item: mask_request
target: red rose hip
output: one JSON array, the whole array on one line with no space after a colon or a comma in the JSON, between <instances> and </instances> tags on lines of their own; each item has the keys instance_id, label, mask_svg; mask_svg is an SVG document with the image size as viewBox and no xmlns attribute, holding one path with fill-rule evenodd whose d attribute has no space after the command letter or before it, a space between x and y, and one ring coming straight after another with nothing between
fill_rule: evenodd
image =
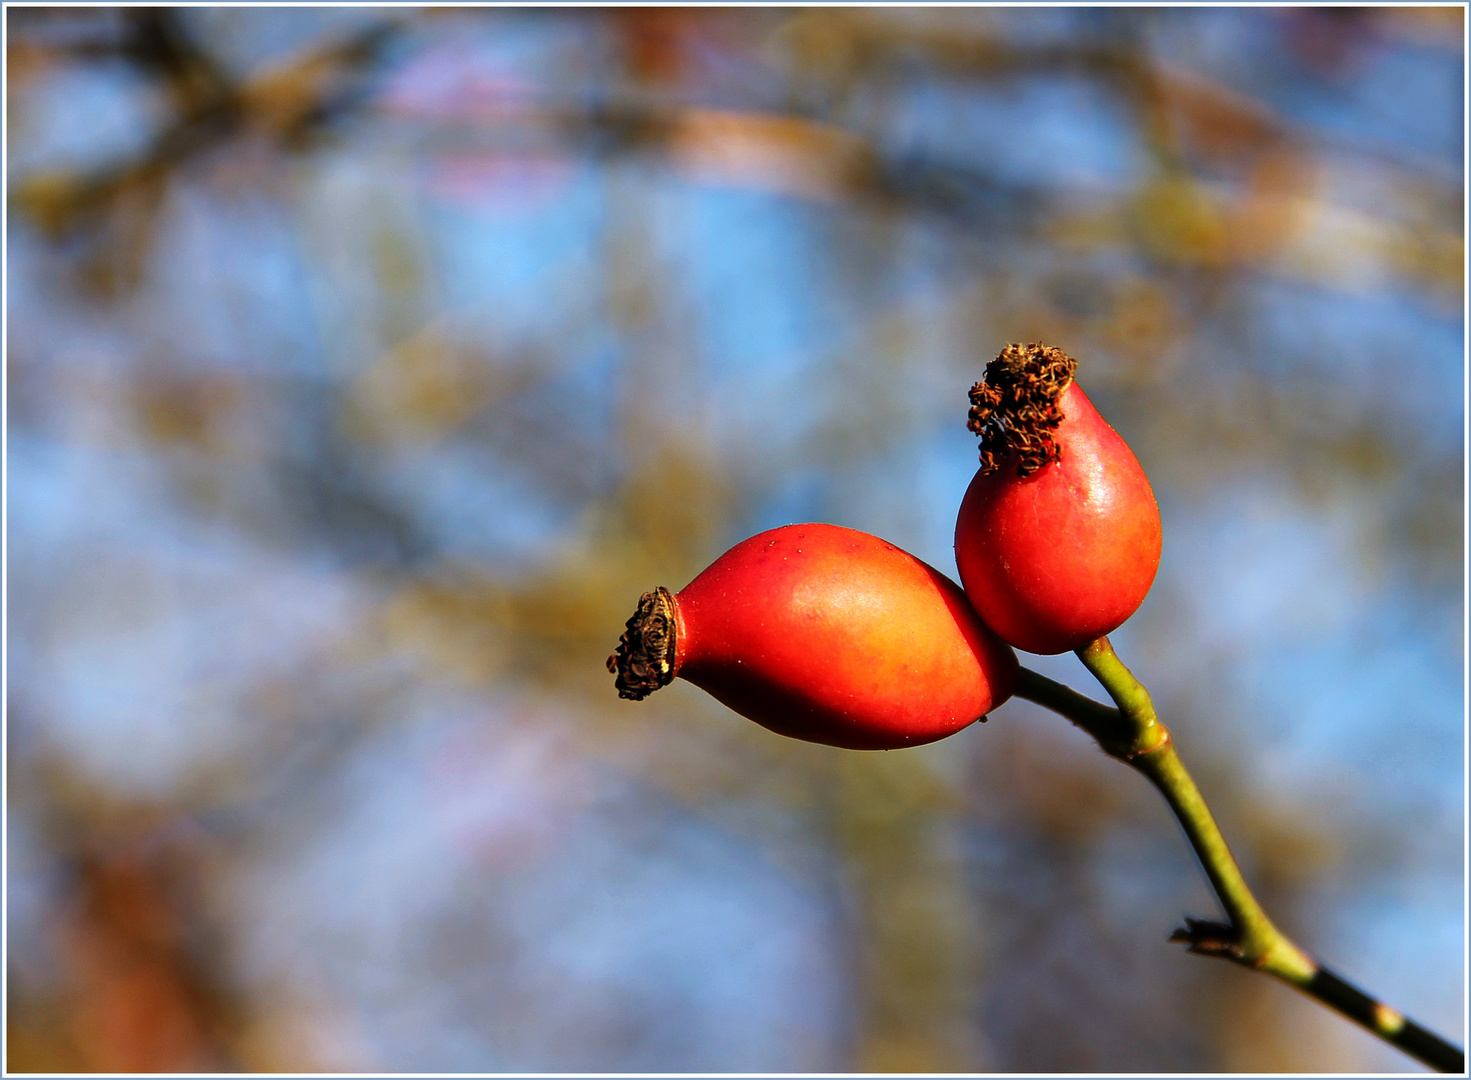
<instances>
[{"instance_id":1,"label":"red rose hip","mask_svg":"<svg viewBox=\"0 0 1471 1080\"><path fill-rule=\"evenodd\" d=\"M644 595L609 663L621 697L639 701L677 676L694 683L731 708L781 735L852 749L892 749L935 741L968 726L1012 695L1019 671L1014 653L981 624L958 585L915 557L872 535L826 524L801 524L775 529L745 540L720 557L676 596L662 588Z\"/></svg>"},{"instance_id":2,"label":"red rose hip","mask_svg":"<svg viewBox=\"0 0 1471 1080\"><path fill-rule=\"evenodd\" d=\"M1072 377L1077 363L1057 348L1032 344L1008 346L987 368L985 381L973 387L970 428L981 435L982 465L966 493L957 520L955 550L960 579L980 618L1007 643L1031 653L1052 654L1079 649L1118 627L1139 607L1154 580L1161 551L1161 520L1152 489L1138 461L1123 439L1105 422Z\"/></svg>"}]
</instances>

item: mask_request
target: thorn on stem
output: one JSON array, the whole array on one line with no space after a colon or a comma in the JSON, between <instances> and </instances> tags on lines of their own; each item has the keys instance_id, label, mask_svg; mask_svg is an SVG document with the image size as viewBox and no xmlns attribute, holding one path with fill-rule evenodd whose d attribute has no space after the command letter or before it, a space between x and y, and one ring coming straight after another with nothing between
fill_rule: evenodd
<instances>
[{"instance_id":1,"label":"thorn on stem","mask_svg":"<svg viewBox=\"0 0 1471 1080\"><path fill-rule=\"evenodd\" d=\"M1186 916L1186 927L1174 930L1168 940L1172 943L1185 944L1189 952L1200 955L1215 956L1236 960L1242 957L1239 932L1233 925L1207 920L1198 920Z\"/></svg>"}]
</instances>

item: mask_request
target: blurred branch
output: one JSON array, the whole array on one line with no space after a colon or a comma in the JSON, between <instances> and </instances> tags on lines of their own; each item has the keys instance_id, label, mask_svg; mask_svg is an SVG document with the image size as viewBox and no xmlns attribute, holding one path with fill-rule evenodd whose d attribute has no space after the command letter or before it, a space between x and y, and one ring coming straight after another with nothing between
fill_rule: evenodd
<instances>
[{"instance_id":1,"label":"blurred branch","mask_svg":"<svg viewBox=\"0 0 1471 1080\"><path fill-rule=\"evenodd\" d=\"M1353 290L1387 272L1429 292L1460 290L1464 247L1456 231L1340 207L1316 194L1317 156L1303 140L1254 103L1193 76L1187 78L1073 50L1029 58L1022 70L1074 63L1105 83L1123 78L1147 115L1141 122L1170 132L1157 137L1159 170L1138 191L1065 210L1051 187L1002 179L996 172L915 148L889 149L881 137L812 115L700 108L618 98L586 110L551 112L543 119L571 145L605 156L651 152L698 181L731 184L822 202L861 201L885 209L937 214L979 234L1027 235L1051 220L1047 241L1069 247L1127 244L1162 265L1176 269L1263 269L1286 276ZM1186 167L1189 154L1208 167L1228 166L1239 179L1207 185Z\"/></svg>"},{"instance_id":2,"label":"blurred branch","mask_svg":"<svg viewBox=\"0 0 1471 1080\"><path fill-rule=\"evenodd\" d=\"M1125 200L1076 212L1046 239L1068 243L1069 235L1130 244L1154 260L1179 267L1270 266L1275 272L1348 286L1385 270L1432 291L1459 290L1463 246L1453 232L1428 224L1404 224L1335 207L1312 194L1322 138L1295 130L1260 101L1196 73L1170 69L1153 60L1135 20L1111 17L1097 43L1020 46L988 33L863 14L821 12L791 20L786 37L799 61L820 44L838 57L813 61L817 78L838 88L859 70L910 79L915 55L940 76L993 80L1069 73L1111 92L1131 110L1156 165L1151 181ZM791 106L779 113L695 107L638 93L617 93L569 108L553 106L499 116L491 127L498 132L527 124L565 142L565 153L601 156L653 152L698 180L747 186L825 202L861 199L884 209L937 213L979 233L1025 235L1062 208L1046 186L1005 180L993 170L888 139L884 124L867 117L844 123L831 108ZM19 181L13 204L54 236L101 224L122 233L105 244L110 259L139 258L172 169L236 135L254 132L292 149L366 101L372 70L401 25L393 18L237 85L191 38L173 9L136 9L128 15L128 34L114 49L169 86L176 117L136 159L86 175L43 173ZM1196 166L1233 175L1228 187L1206 186L1190 171ZM483 116L472 125L478 140L488 132ZM1131 222L1123 236L1107 222Z\"/></svg>"},{"instance_id":3,"label":"blurred branch","mask_svg":"<svg viewBox=\"0 0 1471 1080\"><path fill-rule=\"evenodd\" d=\"M1111 9L1087 42L1030 45L1008 40L992 29L977 31L973 25L892 17L891 13L866 9L822 9L803 16L808 23L792 36L794 53L823 51L842 54L850 71L827 72L834 81L851 80L852 69L912 68L916 56L938 74L976 79L1014 78L1027 75L1078 75L1113 90L1124 103L1141 113L1141 128L1160 167L1179 168L1186 157L1203 157L1209 165L1271 151L1288 144L1313 153L1343 152L1375 158L1454 190L1460 187L1459 173L1446 165L1396 146L1393 151L1341 129L1304 131L1250 94L1197 71L1159 62L1151 51L1139 12ZM1437 41L1458 48L1461 31L1425 27ZM1392 27L1388 9L1374 12L1383 27ZM1407 24L1401 18L1397 28L1401 37ZM842 39L842 48L834 48L832 38Z\"/></svg>"},{"instance_id":4,"label":"blurred branch","mask_svg":"<svg viewBox=\"0 0 1471 1080\"><path fill-rule=\"evenodd\" d=\"M45 171L19 180L12 193L13 205L55 239L100 228L106 239L96 253L127 278L141 261L169 179L177 168L246 131L258 131L284 147L293 148L362 101L370 70L400 29L397 21L383 21L292 63L238 84L193 39L174 8L129 9L124 37L108 50L129 60L167 87L174 115L136 157L84 174ZM95 52L103 46L88 43L83 51Z\"/></svg>"},{"instance_id":5,"label":"blurred branch","mask_svg":"<svg viewBox=\"0 0 1471 1080\"><path fill-rule=\"evenodd\" d=\"M1323 968L1275 927L1256 901L1197 786L1180 760L1168 729L1158 720L1148 691L1120 661L1105 636L1077 653L1118 706L1113 710L1024 667L1017 695L1060 713L1093 736L1105 751L1145 775L1164 796L1180 822L1229 918L1229 923L1187 919L1187 927L1173 932L1170 941L1186 944L1191 952L1225 959L1274 976L1365 1027L1370 1032L1440 1072L1464 1072L1464 1052Z\"/></svg>"}]
</instances>

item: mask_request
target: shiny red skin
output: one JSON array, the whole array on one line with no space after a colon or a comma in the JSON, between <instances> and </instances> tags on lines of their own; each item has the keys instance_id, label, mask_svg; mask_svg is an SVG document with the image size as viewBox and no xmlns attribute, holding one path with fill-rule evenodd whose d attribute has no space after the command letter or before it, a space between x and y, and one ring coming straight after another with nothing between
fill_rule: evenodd
<instances>
[{"instance_id":1,"label":"shiny red skin","mask_svg":"<svg viewBox=\"0 0 1471 1080\"><path fill-rule=\"evenodd\" d=\"M984 622L1007 643L1031 653L1052 654L1075 650L1114 630L1135 612L1148 592L1158 569L1162 539L1160 515L1151 487L1132 450L1104 420L1076 383L1071 383L1058 402L1064 418L1053 434L1062 456L1026 477L1017 477L1014 460L988 476L977 473L964 498L957 521L955 546L957 567L967 595Z\"/></svg>"},{"instance_id":2,"label":"shiny red skin","mask_svg":"<svg viewBox=\"0 0 1471 1080\"><path fill-rule=\"evenodd\" d=\"M979 622L960 588L933 568L883 540L861 532L825 524L799 524L760 533L730 549L675 597L677 648L675 672L741 714L779 734L850 749L892 749L935 741L968 726L1012 695L1019 671L1015 654Z\"/></svg>"}]
</instances>

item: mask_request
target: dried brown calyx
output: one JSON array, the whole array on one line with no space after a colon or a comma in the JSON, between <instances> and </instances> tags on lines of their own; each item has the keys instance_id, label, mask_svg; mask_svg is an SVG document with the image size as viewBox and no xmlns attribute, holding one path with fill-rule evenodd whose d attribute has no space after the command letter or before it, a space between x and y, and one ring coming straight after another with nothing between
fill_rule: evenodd
<instances>
[{"instance_id":1,"label":"dried brown calyx","mask_svg":"<svg viewBox=\"0 0 1471 1080\"><path fill-rule=\"evenodd\" d=\"M1035 343L1007 345L987 366L983 380L971 387L968 429L980 436L980 470L987 475L997 471L1011 454L1017 455L1017 476L1024 477L1062 456L1052 434L1063 418L1057 402L1073 378L1078 363L1058 348Z\"/></svg>"},{"instance_id":2,"label":"dried brown calyx","mask_svg":"<svg viewBox=\"0 0 1471 1080\"><path fill-rule=\"evenodd\" d=\"M672 594L665 587L657 587L654 591L642 594L637 610L628 620L616 651L607 659L607 669L617 675L615 685L621 698L636 701L642 700L673 680L676 651L676 626Z\"/></svg>"}]
</instances>

